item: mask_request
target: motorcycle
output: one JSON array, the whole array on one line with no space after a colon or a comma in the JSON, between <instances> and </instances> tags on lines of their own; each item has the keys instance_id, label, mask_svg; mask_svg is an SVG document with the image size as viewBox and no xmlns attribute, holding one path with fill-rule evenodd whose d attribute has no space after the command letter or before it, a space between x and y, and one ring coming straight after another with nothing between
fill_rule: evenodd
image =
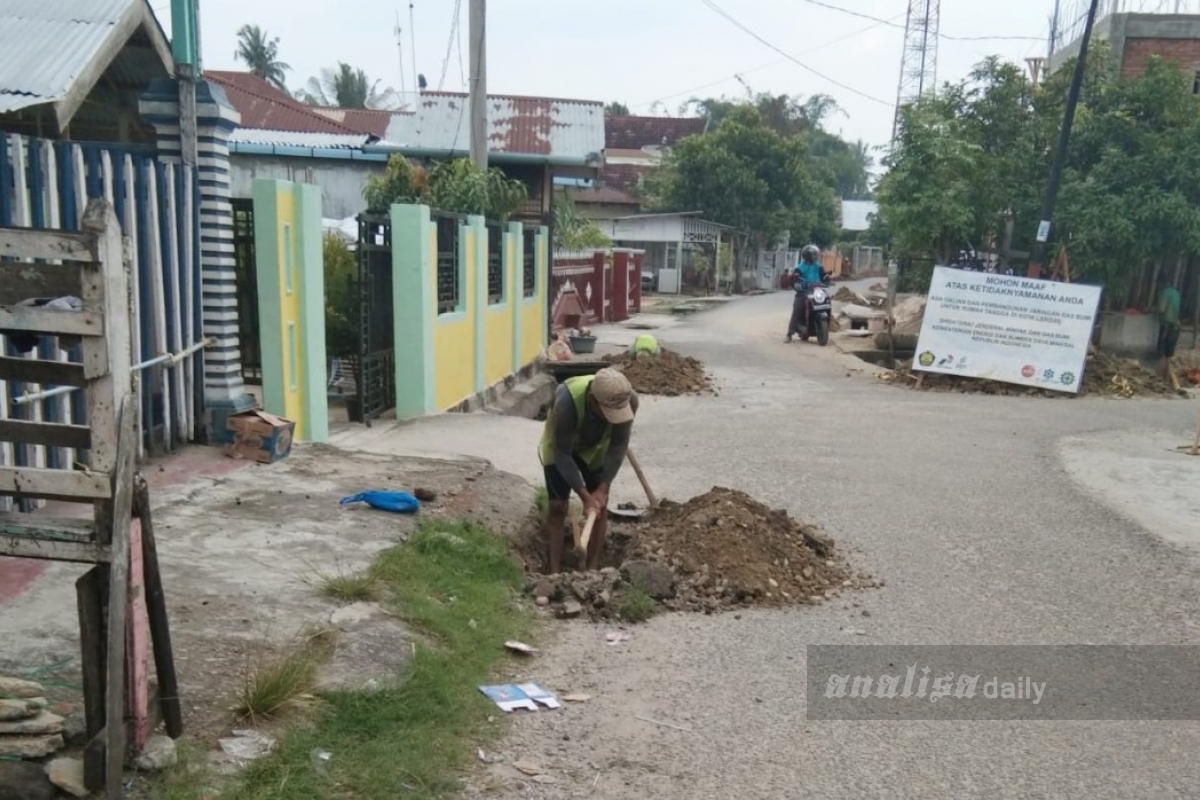
<instances>
[{"instance_id":1,"label":"motorcycle","mask_svg":"<svg viewBox=\"0 0 1200 800\"><path fill-rule=\"evenodd\" d=\"M822 283L809 285L804 291L805 314L803 330L800 334L801 341L808 341L811 336L815 334L819 345L824 346L828 345L830 325L832 314L832 299L829 291L831 285L825 276ZM798 290L798 278L794 283L794 287Z\"/></svg>"}]
</instances>

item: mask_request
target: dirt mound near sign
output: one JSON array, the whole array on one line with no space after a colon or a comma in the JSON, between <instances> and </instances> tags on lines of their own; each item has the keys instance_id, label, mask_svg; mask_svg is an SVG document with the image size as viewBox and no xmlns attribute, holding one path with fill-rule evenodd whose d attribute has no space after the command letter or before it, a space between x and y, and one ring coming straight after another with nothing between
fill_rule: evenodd
<instances>
[{"instance_id":1,"label":"dirt mound near sign","mask_svg":"<svg viewBox=\"0 0 1200 800\"><path fill-rule=\"evenodd\" d=\"M919 388L923 390L1011 396L1026 396L1059 398L1076 396L1143 397L1173 397L1186 396L1186 392L1180 392L1171 387L1162 377L1132 360L1118 359L1101 352L1094 352L1087 356L1080 393L1075 395L995 381L916 371L912 370L910 361L903 362L895 372L880 374L880 380L896 385L918 388L915 381L923 375Z\"/></svg>"},{"instance_id":2,"label":"dirt mound near sign","mask_svg":"<svg viewBox=\"0 0 1200 800\"><path fill-rule=\"evenodd\" d=\"M658 356L633 359L626 353L609 355L604 358L624 373L638 394L672 396L714 392L713 383L703 364L698 360L662 347Z\"/></svg>"},{"instance_id":3,"label":"dirt mound near sign","mask_svg":"<svg viewBox=\"0 0 1200 800\"><path fill-rule=\"evenodd\" d=\"M792 518L784 511L770 509L742 492L718 487L683 504L667 504L638 523L614 520L602 571L532 577L529 590L572 616L586 612L591 618L621 618L624 614L631 591L646 596L667 610L712 612L751 606L816 605L850 588L866 588L880 585L869 574L853 572L831 538L816 526ZM540 567L540 547L525 548L527 563Z\"/></svg>"}]
</instances>

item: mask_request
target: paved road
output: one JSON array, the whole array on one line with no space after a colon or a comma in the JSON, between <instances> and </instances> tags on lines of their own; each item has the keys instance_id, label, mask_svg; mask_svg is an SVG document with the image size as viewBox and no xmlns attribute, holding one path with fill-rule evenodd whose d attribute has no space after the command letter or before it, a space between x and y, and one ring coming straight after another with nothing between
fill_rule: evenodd
<instances>
[{"instance_id":1,"label":"paved road","mask_svg":"<svg viewBox=\"0 0 1200 800\"><path fill-rule=\"evenodd\" d=\"M537 761L554 783L529 783L504 763L483 770L475 789L491 784L489 797L700 798L976 797L1179 798L1200 794L1200 727L1193 723L1063 722L814 722L804 718L805 645L815 644L1200 644L1200 564L1181 536L1163 537L1131 520L1171 517L1170 508L1195 507L1200 480L1178 483L1154 515L1137 514L1137 498L1127 491L1110 508L1096 499L1119 472L1122 442L1183 442L1196 422L1194 401L1043 400L919 393L879 384L866 372L851 375L836 353L780 342L791 298L779 293L739 301L663 333L665 343L706 360L724 386L719 398L654 400L645 403L636 434L638 453L660 494L682 500L719 484L738 488L830 529L859 566L886 580L886 587L813 609L714 616L668 615L633 629L629 645L606 646L603 627L575 624L558 627L555 641L528 673L564 691L585 691L594 699L560 712L523 716L497 751L508 760ZM1085 486L1092 451L1103 451L1098 481ZM635 719L639 715L689 729L684 731ZM846 634L850 626L866 630L866 637Z\"/></svg>"}]
</instances>

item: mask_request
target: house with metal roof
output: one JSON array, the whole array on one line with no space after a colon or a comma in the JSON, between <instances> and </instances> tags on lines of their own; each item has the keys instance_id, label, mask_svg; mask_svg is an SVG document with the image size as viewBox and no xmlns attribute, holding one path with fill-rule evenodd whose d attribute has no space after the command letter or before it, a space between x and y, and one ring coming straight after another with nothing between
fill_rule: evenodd
<instances>
[{"instance_id":1,"label":"house with metal roof","mask_svg":"<svg viewBox=\"0 0 1200 800\"><path fill-rule=\"evenodd\" d=\"M278 178L321 186L324 216L341 220L363 210L362 191L368 175L379 172L393 153L422 161L469 157L468 95L424 91L411 110L392 111L311 107L249 73L208 71L205 78L221 86L242 120L230 141L233 197L249 199L254 178ZM604 147L603 106L602 102L496 95L489 95L489 159L509 177L526 183L530 201L516 213L519 219L547 222L552 212L552 183L556 177L594 178L598 172Z\"/></svg>"},{"instance_id":2,"label":"house with metal roof","mask_svg":"<svg viewBox=\"0 0 1200 800\"><path fill-rule=\"evenodd\" d=\"M141 120L137 101L153 81L175 75L170 43L147 0L0 0L0 130L45 138L149 144L155 144L155 130Z\"/></svg>"},{"instance_id":3,"label":"house with metal roof","mask_svg":"<svg viewBox=\"0 0 1200 800\"><path fill-rule=\"evenodd\" d=\"M529 200L517 213L518 218L548 223L552 215L554 181L559 178L595 180L603 163L605 135L603 102L594 101L488 94L487 117L489 162L503 170L509 178L521 180L529 190ZM464 158L469 156L469 96L461 93L422 92L411 114L394 114L383 140L366 148L374 152L400 153L409 157L428 159Z\"/></svg>"},{"instance_id":4,"label":"house with metal roof","mask_svg":"<svg viewBox=\"0 0 1200 800\"><path fill-rule=\"evenodd\" d=\"M641 201L636 192L641 180L660 164L664 154L679 141L686 137L705 133L708 125L707 118L680 118L641 116L610 116L605 119L605 138L604 163L597 180L592 185L570 187L565 190L578 207L581 215L588 219L599 220L613 219L634 214L641 209Z\"/></svg>"}]
</instances>

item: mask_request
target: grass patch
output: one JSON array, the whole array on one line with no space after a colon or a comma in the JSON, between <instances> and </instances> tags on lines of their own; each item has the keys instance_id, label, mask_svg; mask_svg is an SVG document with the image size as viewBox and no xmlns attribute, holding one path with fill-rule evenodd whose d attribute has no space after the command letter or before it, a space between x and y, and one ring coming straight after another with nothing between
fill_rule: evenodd
<instances>
[{"instance_id":1,"label":"grass patch","mask_svg":"<svg viewBox=\"0 0 1200 800\"><path fill-rule=\"evenodd\" d=\"M146 797L150 800L210 800L216 796L212 787L212 775L209 769L204 750L186 738L176 741L177 758L176 764L163 772L149 777Z\"/></svg>"},{"instance_id":2,"label":"grass patch","mask_svg":"<svg viewBox=\"0 0 1200 800\"><path fill-rule=\"evenodd\" d=\"M632 587L621 592L614 600L615 609L622 620L630 622L642 622L653 616L658 611L658 604L648 593L637 587Z\"/></svg>"},{"instance_id":3,"label":"grass patch","mask_svg":"<svg viewBox=\"0 0 1200 800\"><path fill-rule=\"evenodd\" d=\"M245 718L274 718L303 699L310 698L317 688L320 666L333 650L333 634L328 631L320 631L305 636L296 648L282 657L262 664L251 670L239 694L233 713Z\"/></svg>"},{"instance_id":4,"label":"grass patch","mask_svg":"<svg viewBox=\"0 0 1200 800\"><path fill-rule=\"evenodd\" d=\"M344 602L357 602L375 600L378 594L376 577L368 573L354 575L341 574L321 576L321 590L327 597Z\"/></svg>"},{"instance_id":5,"label":"grass patch","mask_svg":"<svg viewBox=\"0 0 1200 800\"><path fill-rule=\"evenodd\" d=\"M368 693L344 692L325 696L309 724L297 727L284 734L274 755L252 764L225 796L234 800L312 800L316 798L354 798L358 800L447 797L462 790L458 777L472 758L477 744L500 731L486 720L499 712L476 689L507 656L501 645L507 639L528 637L534 617L513 601L524 579L504 540L473 524L434 520L423 522L407 544L382 553L370 573L392 596L396 611L433 644L417 647L407 677L400 685ZM327 778L318 775L311 764L311 753L318 748L332 752Z\"/></svg>"},{"instance_id":6,"label":"grass patch","mask_svg":"<svg viewBox=\"0 0 1200 800\"><path fill-rule=\"evenodd\" d=\"M540 516L544 516L548 510L549 504L549 497L547 488L543 486L538 488L535 494L534 502L534 506Z\"/></svg>"}]
</instances>

